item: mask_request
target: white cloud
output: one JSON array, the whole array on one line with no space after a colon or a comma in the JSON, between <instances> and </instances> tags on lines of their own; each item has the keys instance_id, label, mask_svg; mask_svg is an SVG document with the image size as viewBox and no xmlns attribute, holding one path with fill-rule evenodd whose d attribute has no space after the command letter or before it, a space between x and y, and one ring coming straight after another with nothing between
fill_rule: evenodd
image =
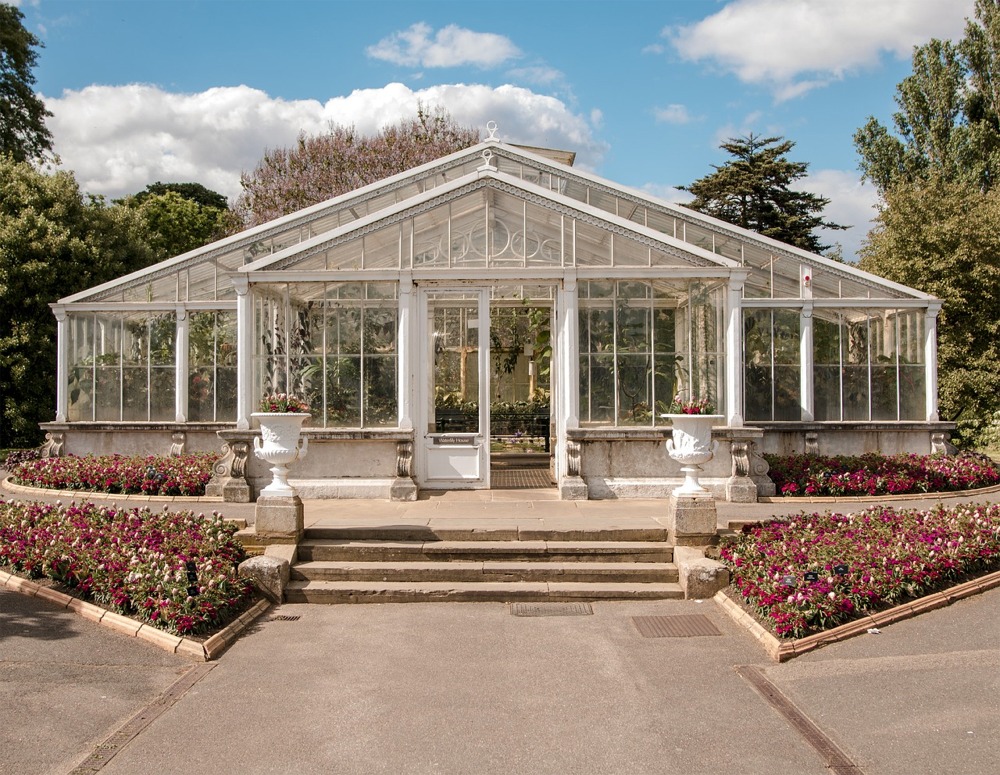
<instances>
[{"instance_id":1,"label":"white cloud","mask_svg":"<svg viewBox=\"0 0 1000 775\"><path fill-rule=\"evenodd\" d=\"M507 72L509 77L540 85L546 85L561 84L565 82L565 75L557 69L546 66L531 66L513 69Z\"/></svg>"},{"instance_id":2,"label":"white cloud","mask_svg":"<svg viewBox=\"0 0 1000 775\"><path fill-rule=\"evenodd\" d=\"M115 198L136 192L155 181L174 182L196 181L231 198L239 193L240 172L253 169L267 148L292 145L300 131L314 133L326 130L330 122L354 126L364 134L415 115L419 105L444 107L458 123L483 129L488 121L497 120L503 141L577 151L579 167L594 169L607 147L595 139L588 119L571 111L563 101L518 87L453 84L414 90L396 82L381 88L360 90L322 102L315 100L283 101L246 86L213 88L197 94L170 93L151 85L92 86L44 100L54 116L47 122L54 138L54 148L66 168L73 170L84 191Z\"/></svg>"},{"instance_id":3,"label":"white cloud","mask_svg":"<svg viewBox=\"0 0 1000 775\"><path fill-rule=\"evenodd\" d=\"M641 190L652 196L671 203L686 203L691 201L694 197L691 193L666 184L652 183L646 183L641 188Z\"/></svg>"},{"instance_id":4,"label":"white cloud","mask_svg":"<svg viewBox=\"0 0 1000 775\"><path fill-rule=\"evenodd\" d=\"M415 67L453 67L465 65L472 65L484 68L496 66L519 56L521 52L509 39L501 35L477 32L451 25L441 28L435 35L430 25L421 22L385 38L366 49L367 56L400 65Z\"/></svg>"},{"instance_id":5,"label":"white cloud","mask_svg":"<svg viewBox=\"0 0 1000 775\"><path fill-rule=\"evenodd\" d=\"M680 125L689 123L694 120L686 106L681 104L671 104L664 108L655 108L654 115L657 122Z\"/></svg>"},{"instance_id":6,"label":"white cloud","mask_svg":"<svg viewBox=\"0 0 1000 775\"><path fill-rule=\"evenodd\" d=\"M852 227L847 230L819 230L818 233L825 244L841 243L845 260L855 261L860 247L872 226L872 220L876 215L877 193L871 184L861 182L859 173L840 170L825 169L812 172L796 184L796 188L830 199L830 203L824 211L825 220Z\"/></svg>"},{"instance_id":7,"label":"white cloud","mask_svg":"<svg viewBox=\"0 0 1000 775\"><path fill-rule=\"evenodd\" d=\"M777 100L790 99L836 79L876 65L884 53L908 59L914 46L933 38L957 38L963 31L965 18L973 16L973 0L836 0L733 0L716 13L690 25L666 28L663 33L684 60L709 62L747 83L765 84L774 91Z\"/></svg>"}]
</instances>

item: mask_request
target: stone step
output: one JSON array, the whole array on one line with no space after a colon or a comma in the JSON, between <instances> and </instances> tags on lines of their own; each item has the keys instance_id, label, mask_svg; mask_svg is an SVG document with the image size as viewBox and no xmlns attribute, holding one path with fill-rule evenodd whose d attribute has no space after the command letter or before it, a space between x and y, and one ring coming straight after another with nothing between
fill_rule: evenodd
<instances>
[{"instance_id":1,"label":"stone step","mask_svg":"<svg viewBox=\"0 0 1000 775\"><path fill-rule=\"evenodd\" d=\"M591 583L569 582L370 582L322 581L290 581L285 591L286 601L292 603L320 603L324 604L430 602L442 601L465 602L575 602L606 600L651 600L683 598L683 592L678 583Z\"/></svg>"},{"instance_id":2,"label":"stone step","mask_svg":"<svg viewBox=\"0 0 1000 775\"><path fill-rule=\"evenodd\" d=\"M621 562L455 561L451 562L429 561L400 562L314 561L296 564L291 570L291 578L298 581L411 582L523 582L600 582L623 583L655 583L678 582L678 569L671 563Z\"/></svg>"},{"instance_id":3,"label":"stone step","mask_svg":"<svg viewBox=\"0 0 1000 775\"><path fill-rule=\"evenodd\" d=\"M651 542L665 542L667 538L667 528L634 527L575 528L567 529L554 528L492 527L479 525L475 527L428 527L424 525L374 525L368 526L333 527L312 527L305 529L303 540L370 540L403 541L503 541L523 540L546 541Z\"/></svg>"},{"instance_id":4,"label":"stone step","mask_svg":"<svg viewBox=\"0 0 1000 775\"><path fill-rule=\"evenodd\" d=\"M673 547L665 542L649 542L627 541L615 542L593 541L415 541L309 539L298 544L298 558L300 562L323 561L433 561L444 562L465 560L470 561L480 560L592 562L671 562L673 558Z\"/></svg>"}]
</instances>

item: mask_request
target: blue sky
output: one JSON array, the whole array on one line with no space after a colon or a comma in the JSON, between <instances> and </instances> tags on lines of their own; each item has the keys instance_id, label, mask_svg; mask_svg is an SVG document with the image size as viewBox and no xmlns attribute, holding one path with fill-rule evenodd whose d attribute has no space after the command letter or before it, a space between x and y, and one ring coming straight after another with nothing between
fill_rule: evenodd
<instances>
[{"instance_id":1,"label":"blue sky","mask_svg":"<svg viewBox=\"0 0 1000 775\"><path fill-rule=\"evenodd\" d=\"M876 196L859 179L852 135L871 115L890 122L895 86L908 72L913 44L960 35L974 0L555 0L363 2L328 0L17 0L28 28L42 40L36 87L55 116L49 121L58 154L88 192L114 197L136 192L152 181L197 181L232 197L239 192L239 172L253 168L266 147L289 145L300 131L318 132L332 121L371 131L414 113L418 102L446 107L459 122L481 128L495 119L501 140L576 150L580 166L617 182L671 199L683 198L673 187L690 183L727 159L717 146L725 138L753 133L781 135L797 143L790 158L810 164L810 177L799 186L831 198L828 217L855 227L832 235L851 257L867 232Z\"/></svg>"}]
</instances>

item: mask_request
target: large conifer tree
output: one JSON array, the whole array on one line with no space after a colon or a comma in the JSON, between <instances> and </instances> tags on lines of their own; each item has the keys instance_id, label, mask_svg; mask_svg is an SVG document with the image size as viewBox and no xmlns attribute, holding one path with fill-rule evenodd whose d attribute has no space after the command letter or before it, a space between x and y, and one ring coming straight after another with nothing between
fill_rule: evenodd
<instances>
[{"instance_id":1,"label":"large conifer tree","mask_svg":"<svg viewBox=\"0 0 1000 775\"><path fill-rule=\"evenodd\" d=\"M807 175L808 163L790 161L786 156L795 143L777 136L763 137L752 133L745 137L729 139L719 146L733 157L730 161L716 167L714 172L681 189L696 195L686 206L736 225L813 252L821 252L826 249L814 232L819 228L841 229L848 228L824 220L822 212L829 203L828 199L808 192L791 190L791 184Z\"/></svg>"}]
</instances>

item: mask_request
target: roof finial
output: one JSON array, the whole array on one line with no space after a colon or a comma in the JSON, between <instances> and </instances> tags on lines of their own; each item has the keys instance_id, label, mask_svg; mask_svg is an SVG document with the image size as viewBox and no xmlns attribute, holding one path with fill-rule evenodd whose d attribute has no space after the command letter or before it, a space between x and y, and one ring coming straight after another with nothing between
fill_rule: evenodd
<instances>
[{"instance_id":1,"label":"roof finial","mask_svg":"<svg viewBox=\"0 0 1000 775\"><path fill-rule=\"evenodd\" d=\"M489 133L488 137L485 139L488 141L494 141L498 140L496 134L498 130L498 126L496 122L491 120L487 123L486 128Z\"/></svg>"},{"instance_id":2,"label":"roof finial","mask_svg":"<svg viewBox=\"0 0 1000 775\"><path fill-rule=\"evenodd\" d=\"M493 169L492 167L491 160L494 154L489 149L485 149L482 153L482 157L484 161L483 165L478 169Z\"/></svg>"}]
</instances>

